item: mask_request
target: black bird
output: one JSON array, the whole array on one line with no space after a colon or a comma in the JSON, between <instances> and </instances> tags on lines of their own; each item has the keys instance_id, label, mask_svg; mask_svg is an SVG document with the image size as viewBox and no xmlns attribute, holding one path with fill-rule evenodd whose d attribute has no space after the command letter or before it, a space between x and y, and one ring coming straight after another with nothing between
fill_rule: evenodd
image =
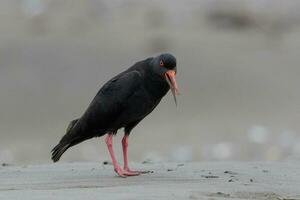
<instances>
[{"instance_id":1,"label":"black bird","mask_svg":"<svg viewBox=\"0 0 300 200\"><path fill-rule=\"evenodd\" d=\"M165 53L156 57L152 57L138 62L128 69L109 80L99 91L83 115L78 119L71 121L67 129L66 133L52 151L52 161L57 162L65 151L72 146L91 138L98 137L108 134L105 140L111 157L115 172L121 177L137 175L146 171L134 171L129 169L127 155L128 137L133 128L157 106L163 97L171 89L176 105L176 96L179 92L175 77L177 71L176 64L176 59L172 54ZM122 140L124 163L123 169L119 166L114 155L112 144L112 136L115 135L120 128L124 128L124 136Z\"/></svg>"}]
</instances>

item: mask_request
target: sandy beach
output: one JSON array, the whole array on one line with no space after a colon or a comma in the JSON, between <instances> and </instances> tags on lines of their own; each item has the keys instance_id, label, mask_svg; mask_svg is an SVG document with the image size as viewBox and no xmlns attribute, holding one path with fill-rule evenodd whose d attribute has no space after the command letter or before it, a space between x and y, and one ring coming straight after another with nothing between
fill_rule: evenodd
<instances>
[{"instance_id":1,"label":"sandy beach","mask_svg":"<svg viewBox=\"0 0 300 200\"><path fill-rule=\"evenodd\" d=\"M0 200L69 200L103 199L172 200L192 199L217 200L226 199L283 200L300 199L300 70L299 63L300 41L300 1L290 0L192 0L188 1L172 0L85 0L62 1L58 0L1 0L0 6L0 112ZM50 152L66 132L69 122L82 116L101 87L112 78L137 62L167 52L173 54L177 60L177 80L179 89L178 106L174 104L171 92L167 94L156 108L135 127L130 135L128 153L131 169L146 169L154 172L139 176L123 178L117 177L111 164L102 162L110 159L104 137L88 140L69 149L58 163L53 164L50 159ZM119 130L113 141L117 159L121 164L123 130ZM144 101L140 101L133 110L144 109ZM106 123L103 117L98 117L99 124ZM153 90L159 92L161 88Z\"/></svg>"},{"instance_id":2,"label":"sandy beach","mask_svg":"<svg viewBox=\"0 0 300 200\"><path fill-rule=\"evenodd\" d=\"M17 166L6 166L4 165L0 167L0 199L70 199L74 200L79 199L211 199L278 199L282 200L295 199L300 199L300 161L287 161L285 162L221 162L177 163L133 163L132 167L139 169L153 170L153 173L146 174L134 177L121 178L116 176L113 171L111 165L99 163L61 163L45 165Z\"/></svg>"}]
</instances>

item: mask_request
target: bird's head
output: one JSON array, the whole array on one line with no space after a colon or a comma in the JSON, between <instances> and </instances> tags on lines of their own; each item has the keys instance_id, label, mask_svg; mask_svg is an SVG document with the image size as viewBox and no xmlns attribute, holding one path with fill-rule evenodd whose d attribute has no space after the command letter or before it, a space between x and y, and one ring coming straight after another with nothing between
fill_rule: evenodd
<instances>
[{"instance_id":1,"label":"bird's head","mask_svg":"<svg viewBox=\"0 0 300 200\"><path fill-rule=\"evenodd\" d=\"M175 103L177 104L176 97L179 93L179 91L175 77L177 72L176 62L176 58L172 55L168 53L165 53L158 56L153 59L153 66L154 72L162 77L168 84L169 85L173 95Z\"/></svg>"}]
</instances>

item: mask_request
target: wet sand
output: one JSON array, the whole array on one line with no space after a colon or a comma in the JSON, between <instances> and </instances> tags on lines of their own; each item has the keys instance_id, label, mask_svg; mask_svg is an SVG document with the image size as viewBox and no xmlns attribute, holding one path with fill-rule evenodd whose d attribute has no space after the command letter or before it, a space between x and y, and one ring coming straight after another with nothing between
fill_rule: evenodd
<instances>
[{"instance_id":1,"label":"wet sand","mask_svg":"<svg viewBox=\"0 0 300 200\"><path fill-rule=\"evenodd\" d=\"M300 161L287 161L285 162L209 162L187 163L147 163L143 164L137 163L132 164L132 168L153 170L153 173L132 177L123 178L117 177L114 173L111 165L106 165L99 163L61 163L45 165L19 166L0 166L0 199L109 199L223 199L300 199Z\"/></svg>"}]
</instances>

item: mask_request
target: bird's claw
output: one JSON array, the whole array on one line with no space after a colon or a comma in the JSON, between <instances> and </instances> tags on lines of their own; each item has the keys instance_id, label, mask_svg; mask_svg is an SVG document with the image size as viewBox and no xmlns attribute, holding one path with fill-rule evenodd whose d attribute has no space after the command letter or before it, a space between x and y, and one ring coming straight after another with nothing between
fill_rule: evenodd
<instances>
[{"instance_id":1,"label":"bird's claw","mask_svg":"<svg viewBox=\"0 0 300 200\"><path fill-rule=\"evenodd\" d=\"M126 178L128 176L137 176L141 174L152 173L153 173L153 171L135 170L131 170L128 168L124 168L123 170L119 167L117 168L114 169L114 170L118 175L119 176L123 178Z\"/></svg>"},{"instance_id":2,"label":"bird's claw","mask_svg":"<svg viewBox=\"0 0 300 200\"><path fill-rule=\"evenodd\" d=\"M125 178L128 176L137 176L141 174L142 173L136 172L138 171L133 171L125 169L123 170L120 168L116 168L114 169L115 171L120 177Z\"/></svg>"},{"instance_id":3,"label":"bird's claw","mask_svg":"<svg viewBox=\"0 0 300 200\"><path fill-rule=\"evenodd\" d=\"M126 178L126 176L123 172L121 168L115 168L114 170L120 177L125 178Z\"/></svg>"},{"instance_id":4,"label":"bird's claw","mask_svg":"<svg viewBox=\"0 0 300 200\"><path fill-rule=\"evenodd\" d=\"M136 176L140 175L140 173L136 171L133 171L124 169L124 174L127 176Z\"/></svg>"}]
</instances>

